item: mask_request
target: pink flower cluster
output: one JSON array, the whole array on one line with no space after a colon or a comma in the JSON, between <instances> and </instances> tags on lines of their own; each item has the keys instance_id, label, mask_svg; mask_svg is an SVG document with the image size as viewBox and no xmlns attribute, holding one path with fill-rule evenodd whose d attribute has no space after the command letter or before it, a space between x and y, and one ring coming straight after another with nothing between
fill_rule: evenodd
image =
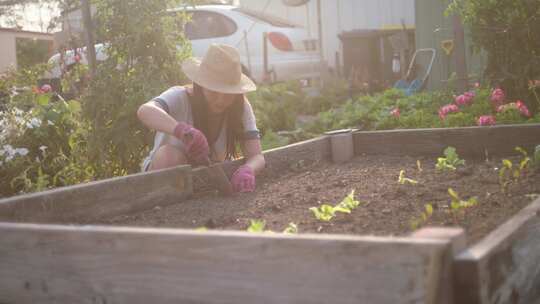
<instances>
[{"instance_id":1,"label":"pink flower cluster","mask_svg":"<svg viewBox=\"0 0 540 304\"><path fill-rule=\"evenodd\" d=\"M37 94L42 94L52 92L52 88L51 85L47 84L45 84L40 87L33 87L33 92Z\"/></svg>"},{"instance_id":2,"label":"pink flower cluster","mask_svg":"<svg viewBox=\"0 0 540 304\"><path fill-rule=\"evenodd\" d=\"M477 121L477 125L482 126L486 126L495 125L496 123L495 117L492 115L482 115L484 116L480 116Z\"/></svg>"},{"instance_id":3,"label":"pink flower cluster","mask_svg":"<svg viewBox=\"0 0 540 304\"><path fill-rule=\"evenodd\" d=\"M519 111L523 116L527 117L531 117L531 114L529 110L525 104L520 100L517 101L512 103L497 106L497 112L504 112L511 109L515 109Z\"/></svg>"},{"instance_id":4,"label":"pink flower cluster","mask_svg":"<svg viewBox=\"0 0 540 304\"><path fill-rule=\"evenodd\" d=\"M458 112L459 112L459 109L457 105L453 104L447 104L439 109L439 116L443 121L449 113Z\"/></svg>"},{"instance_id":5,"label":"pink flower cluster","mask_svg":"<svg viewBox=\"0 0 540 304\"><path fill-rule=\"evenodd\" d=\"M470 92L465 92L465 93L456 97L455 97L454 101L456 105L461 106L466 106L472 104L475 94L473 91L468 91Z\"/></svg>"},{"instance_id":6,"label":"pink flower cluster","mask_svg":"<svg viewBox=\"0 0 540 304\"><path fill-rule=\"evenodd\" d=\"M498 88L494 90L493 90L491 94L491 101L495 108L497 108L502 105L506 97L504 92L502 89Z\"/></svg>"},{"instance_id":7,"label":"pink flower cluster","mask_svg":"<svg viewBox=\"0 0 540 304\"><path fill-rule=\"evenodd\" d=\"M393 109L390 113L390 114L396 118L399 118L400 116L400 109L397 107Z\"/></svg>"}]
</instances>

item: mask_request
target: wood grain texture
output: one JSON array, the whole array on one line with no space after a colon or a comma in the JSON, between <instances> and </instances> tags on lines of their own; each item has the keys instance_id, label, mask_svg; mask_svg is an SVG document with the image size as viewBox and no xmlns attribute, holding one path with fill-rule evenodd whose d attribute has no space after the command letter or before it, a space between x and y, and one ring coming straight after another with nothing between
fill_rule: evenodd
<instances>
[{"instance_id":1,"label":"wood grain texture","mask_svg":"<svg viewBox=\"0 0 540 304\"><path fill-rule=\"evenodd\" d=\"M475 303L486 304L511 303L520 304L540 302L540 197L491 233L480 242L459 254L454 261L454 267L456 271L455 292L457 296L457 303Z\"/></svg>"},{"instance_id":2,"label":"wood grain texture","mask_svg":"<svg viewBox=\"0 0 540 304\"><path fill-rule=\"evenodd\" d=\"M485 158L487 150L488 156L504 156L516 154L515 147L519 146L531 150L540 142L540 124L523 124L521 125L503 125L487 127L448 128L430 129L392 130L385 131L355 132L353 136L356 155L369 154L424 156L431 156L442 155L443 150L449 146L455 147L459 155L464 157Z\"/></svg>"},{"instance_id":3,"label":"wood grain texture","mask_svg":"<svg viewBox=\"0 0 540 304\"><path fill-rule=\"evenodd\" d=\"M0 221L53 222L59 223L74 222L86 222L105 216L110 216L147 209L159 205L164 205L174 203L190 195L192 191L191 171L190 166L180 166L162 170L131 175L55 189L37 193L22 195L0 200Z\"/></svg>"},{"instance_id":4,"label":"wood grain texture","mask_svg":"<svg viewBox=\"0 0 540 304\"><path fill-rule=\"evenodd\" d=\"M308 235L252 234L240 232L198 232L182 230L84 226L80 227L47 225L0 223L0 303L221 303L334 303L441 303L439 299L431 300L427 298L428 288L432 288L440 275L441 263L451 247L447 241L406 238L361 237L332 235Z\"/></svg>"},{"instance_id":5,"label":"wood grain texture","mask_svg":"<svg viewBox=\"0 0 540 304\"><path fill-rule=\"evenodd\" d=\"M266 167L261 173L257 175L257 182L279 177L281 173L297 166L310 165L325 160L329 160L331 157L330 139L327 135L313 139L300 142L282 147L268 150L263 152L265 159ZM202 167L193 169L194 191L204 188L209 188L207 185L212 178L209 175L209 171ZM223 168L227 176L230 178L236 169L244 163L244 158L230 162L223 163Z\"/></svg>"}]
</instances>

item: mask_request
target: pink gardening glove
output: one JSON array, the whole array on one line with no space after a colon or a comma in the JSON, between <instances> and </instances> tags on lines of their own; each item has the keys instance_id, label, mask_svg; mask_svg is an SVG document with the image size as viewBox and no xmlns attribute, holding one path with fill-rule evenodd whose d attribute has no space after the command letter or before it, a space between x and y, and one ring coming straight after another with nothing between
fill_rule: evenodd
<instances>
[{"instance_id":1,"label":"pink gardening glove","mask_svg":"<svg viewBox=\"0 0 540 304\"><path fill-rule=\"evenodd\" d=\"M255 175L253 169L247 165L243 165L238 168L234 173L231 179L232 187L235 192L250 192L254 191L255 187Z\"/></svg>"},{"instance_id":2,"label":"pink gardening glove","mask_svg":"<svg viewBox=\"0 0 540 304\"><path fill-rule=\"evenodd\" d=\"M209 165L208 161L209 155L209 146L206 138L203 133L199 130L195 128L190 125L183 122L179 122L174 130L174 136L183 141L185 147L186 155L190 162L191 163L197 165Z\"/></svg>"}]
</instances>

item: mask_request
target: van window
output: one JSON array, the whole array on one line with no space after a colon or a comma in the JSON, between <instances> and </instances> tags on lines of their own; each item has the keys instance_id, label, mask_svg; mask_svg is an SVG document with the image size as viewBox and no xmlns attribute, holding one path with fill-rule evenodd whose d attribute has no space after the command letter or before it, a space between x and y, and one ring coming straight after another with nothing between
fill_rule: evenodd
<instances>
[{"instance_id":1,"label":"van window","mask_svg":"<svg viewBox=\"0 0 540 304\"><path fill-rule=\"evenodd\" d=\"M191 21L185 25L185 34L188 39L192 40L222 37L232 35L236 31L237 27L235 23L232 20L225 16L217 13L205 11L194 11L187 13L191 15Z\"/></svg>"}]
</instances>

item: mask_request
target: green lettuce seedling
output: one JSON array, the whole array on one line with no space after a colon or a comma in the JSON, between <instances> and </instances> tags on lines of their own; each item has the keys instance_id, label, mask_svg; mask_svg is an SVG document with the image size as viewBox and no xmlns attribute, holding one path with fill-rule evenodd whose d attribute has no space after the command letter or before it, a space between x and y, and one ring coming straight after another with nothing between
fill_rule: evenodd
<instances>
[{"instance_id":1,"label":"green lettuce seedling","mask_svg":"<svg viewBox=\"0 0 540 304\"><path fill-rule=\"evenodd\" d=\"M324 204L319 207L312 207L308 209L313 212L314 216L319 220L324 221L329 221L335 216L336 212L340 212L350 214L352 210L359 206L360 202L354 199L354 190L352 190L342 201L335 206L332 206L328 204Z\"/></svg>"},{"instance_id":2,"label":"green lettuce seedling","mask_svg":"<svg viewBox=\"0 0 540 304\"><path fill-rule=\"evenodd\" d=\"M415 219L411 221L410 225L412 230L415 230L422 226L431 217L433 213L433 209L432 204L429 203L425 205L424 212L421 213L420 217Z\"/></svg>"},{"instance_id":3,"label":"green lettuce seedling","mask_svg":"<svg viewBox=\"0 0 540 304\"><path fill-rule=\"evenodd\" d=\"M255 233L261 233L265 231L266 222L263 220L255 220L251 219L250 221L250 225L247 229L248 232Z\"/></svg>"},{"instance_id":4,"label":"green lettuce seedling","mask_svg":"<svg viewBox=\"0 0 540 304\"><path fill-rule=\"evenodd\" d=\"M436 169L441 171L456 170L458 166L463 165L465 164L465 160L459 158L455 148L453 147L448 147L444 150L443 154L444 152L445 157L439 157L437 160Z\"/></svg>"},{"instance_id":5,"label":"green lettuce seedling","mask_svg":"<svg viewBox=\"0 0 540 304\"><path fill-rule=\"evenodd\" d=\"M405 177L405 171L403 170L401 170L399 174L398 181L398 183L403 185L407 183L414 185L418 184L418 181L408 178Z\"/></svg>"},{"instance_id":6,"label":"green lettuce seedling","mask_svg":"<svg viewBox=\"0 0 540 304\"><path fill-rule=\"evenodd\" d=\"M288 234L297 234L298 232L298 228L296 224L292 222L291 221L285 229L284 229L283 233Z\"/></svg>"},{"instance_id":7,"label":"green lettuce seedling","mask_svg":"<svg viewBox=\"0 0 540 304\"><path fill-rule=\"evenodd\" d=\"M333 206L326 204L324 204L319 207L313 207L309 208L310 212L311 210L315 216L318 220L325 221L330 221L335 215L335 211Z\"/></svg>"},{"instance_id":8,"label":"green lettuce seedling","mask_svg":"<svg viewBox=\"0 0 540 304\"><path fill-rule=\"evenodd\" d=\"M349 213L360 205L360 203L359 201L354 199L354 195L355 191L354 188L337 206L343 209L349 210L349 212L345 212L345 213ZM339 211L342 212L344 211Z\"/></svg>"}]
</instances>

